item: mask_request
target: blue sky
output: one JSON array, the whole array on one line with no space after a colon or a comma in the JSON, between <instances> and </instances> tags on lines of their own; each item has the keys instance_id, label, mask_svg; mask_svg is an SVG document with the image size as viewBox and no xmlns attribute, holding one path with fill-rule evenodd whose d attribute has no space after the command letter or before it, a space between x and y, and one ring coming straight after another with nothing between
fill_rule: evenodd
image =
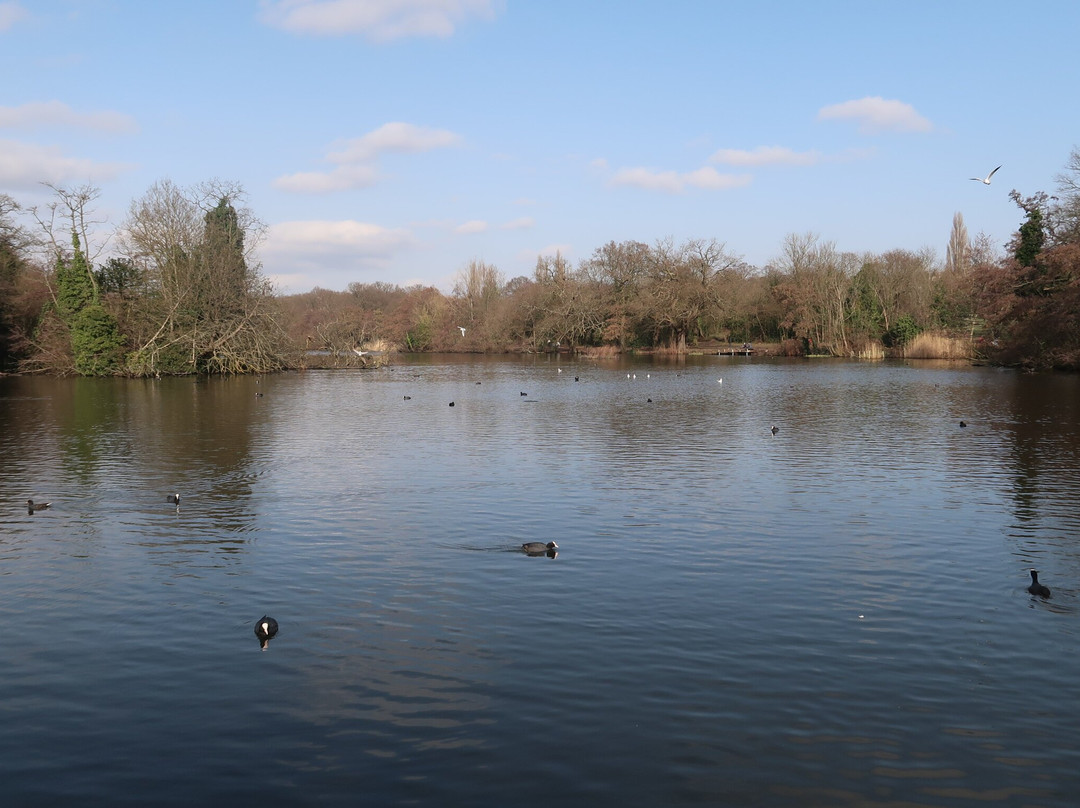
<instances>
[{"instance_id":1,"label":"blue sky","mask_svg":"<svg viewBox=\"0 0 1080 808\"><path fill-rule=\"evenodd\" d=\"M810 232L854 252L933 248L943 257L954 212L962 212L971 235L984 232L1002 247L1022 219L1008 190L1052 192L1072 148L1080 145L1080 64L1075 55L1080 3L1062 2L662 2L619 0L0 0L0 190L26 206L49 201L41 182L101 187L97 210L111 228L122 226L130 203L162 178L184 187L215 178L241 183L254 212L268 227L258 256L282 292L346 288L350 282L424 283L450 290L455 274L474 258L496 265L507 278L531 274L538 256L559 251L576 264L607 241L714 238L758 267L777 257L786 234ZM970 182L1002 164L991 186Z\"/></svg>"}]
</instances>

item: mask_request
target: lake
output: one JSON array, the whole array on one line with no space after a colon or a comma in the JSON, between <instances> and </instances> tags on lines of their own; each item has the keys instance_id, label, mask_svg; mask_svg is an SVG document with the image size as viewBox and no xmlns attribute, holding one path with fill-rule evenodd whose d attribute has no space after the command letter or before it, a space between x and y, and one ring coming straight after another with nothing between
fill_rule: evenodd
<instances>
[{"instance_id":1,"label":"lake","mask_svg":"<svg viewBox=\"0 0 1080 808\"><path fill-rule=\"evenodd\" d=\"M707 356L599 361L560 357L420 356L378 370L293 373L257 378L130 380L0 377L0 802L17 805L819 806L1075 806L1080 790L1080 377L931 363L870 363ZM263 614L277 618L281 631L262 648L253 628ZM523 541L557 542L558 553L533 557L519 551ZM1027 593L1032 566L1053 592L1048 600ZM29 514L28 497L52 506Z\"/></svg>"}]
</instances>

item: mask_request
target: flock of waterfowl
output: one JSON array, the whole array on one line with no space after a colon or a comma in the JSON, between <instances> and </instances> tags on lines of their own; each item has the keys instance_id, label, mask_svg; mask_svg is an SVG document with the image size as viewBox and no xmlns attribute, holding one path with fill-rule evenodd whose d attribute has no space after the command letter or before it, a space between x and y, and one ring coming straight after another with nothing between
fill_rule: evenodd
<instances>
[{"instance_id":1,"label":"flock of waterfowl","mask_svg":"<svg viewBox=\"0 0 1080 808\"><path fill-rule=\"evenodd\" d=\"M260 643L260 647L265 650L270 639L274 637L279 631L278 620L265 614L255 625L254 632ZM529 556L545 556L549 558L557 558L559 547L555 541L545 542L530 541L520 545L520 551ZM27 500L28 515L32 515L36 512L51 508L51 502L35 502L32 498ZM178 492L167 496L167 501L176 507L179 513L181 496Z\"/></svg>"},{"instance_id":2,"label":"flock of waterfowl","mask_svg":"<svg viewBox=\"0 0 1080 808\"><path fill-rule=\"evenodd\" d=\"M532 557L543 557L554 558L558 555L559 545L553 541L546 542L530 541L520 545L520 552ZM268 643L279 631L278 620L265 614L255 625L254 632L264 650ZM1026 590L1032 595L1046 599L1051 597L1051 590L1038 580L1038 570L1030 569L1031 582ZM52 502L36 502L32 499L27 499L28 514L32 515L36 512L45 510L51 507ZM168 495L167 501L179 512L181 496L178 492ZM774 425L769 429L772 436L778 435L779 427ZM969 425L963 419L959 423L960 428L965 428ZM627 373L627 379L635 379L637 374ZM520 392L520 397L528 397L528 392ZM403 400L411 400L412 396L404 395ZM456 402L450 401L448 407L454 407ZM574 376L574 382L580 381L580 376ZM256 397L262 397L263 393L257 393ZM717 382L722 384L722 378L718 378ZM648 397L647 402L651 403L652 399ZM557 372L562 373L561 367Z\"/></svg>"}]
</instances>

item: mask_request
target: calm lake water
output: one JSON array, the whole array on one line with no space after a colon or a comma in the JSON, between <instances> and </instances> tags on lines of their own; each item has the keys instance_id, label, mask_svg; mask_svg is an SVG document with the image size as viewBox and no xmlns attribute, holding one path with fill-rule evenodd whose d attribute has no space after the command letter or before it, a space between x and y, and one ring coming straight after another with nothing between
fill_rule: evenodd
<instances>
[{"instance_id":1,"label":"calm lake water","mask_svg":"<svg viewBox=\"0 0 1080 808\"><path fill-rule=\"evenodd\" d=\"M256 378L132 380L0 379L0 800L4 805L847 806L1076 806L1080 792L1080 377L955 366L699 357L602 363L554 357L423 357L380 370L313 372ZM265 613L278 619L281 631L261 650L253 625ZM559 543L557 557L527 557L516 548L530 540ZM1045 601L1026 592L1031 566L1054 593ZM27 514L26 498L52 501L51 509Z\"/></svg>"}]
</instances>

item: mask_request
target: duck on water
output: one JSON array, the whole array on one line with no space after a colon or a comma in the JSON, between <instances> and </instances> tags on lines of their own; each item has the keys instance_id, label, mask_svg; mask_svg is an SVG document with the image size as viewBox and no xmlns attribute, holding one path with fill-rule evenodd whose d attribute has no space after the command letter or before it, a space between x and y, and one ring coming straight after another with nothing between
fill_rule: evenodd
<instances>
[{"instance_id":1,"label":"duck on water","mask_svg":"<svg viewBox=\"0 0 1080 808\"><path fill-rule=\"evenodd\" d=\"M1035 569L1031 569L1030 573L1032 581L1028 588L1029 593L1045 598L1049 598L1051 596L1051 592L1049 588L1038 581L1038 571Z\"/></svg>"},{"instance_id":2,"label":"duck on water","mask_svg":"<svg viewBox=\"0 0 1080 808\"><path fill-rule=\"evenodd\" d=\"M548 555L554 556L559 548L557 544L553 541L545 543L533 541L521 544L521 551L531 556Z\"/></svg>"}]
</instances>

